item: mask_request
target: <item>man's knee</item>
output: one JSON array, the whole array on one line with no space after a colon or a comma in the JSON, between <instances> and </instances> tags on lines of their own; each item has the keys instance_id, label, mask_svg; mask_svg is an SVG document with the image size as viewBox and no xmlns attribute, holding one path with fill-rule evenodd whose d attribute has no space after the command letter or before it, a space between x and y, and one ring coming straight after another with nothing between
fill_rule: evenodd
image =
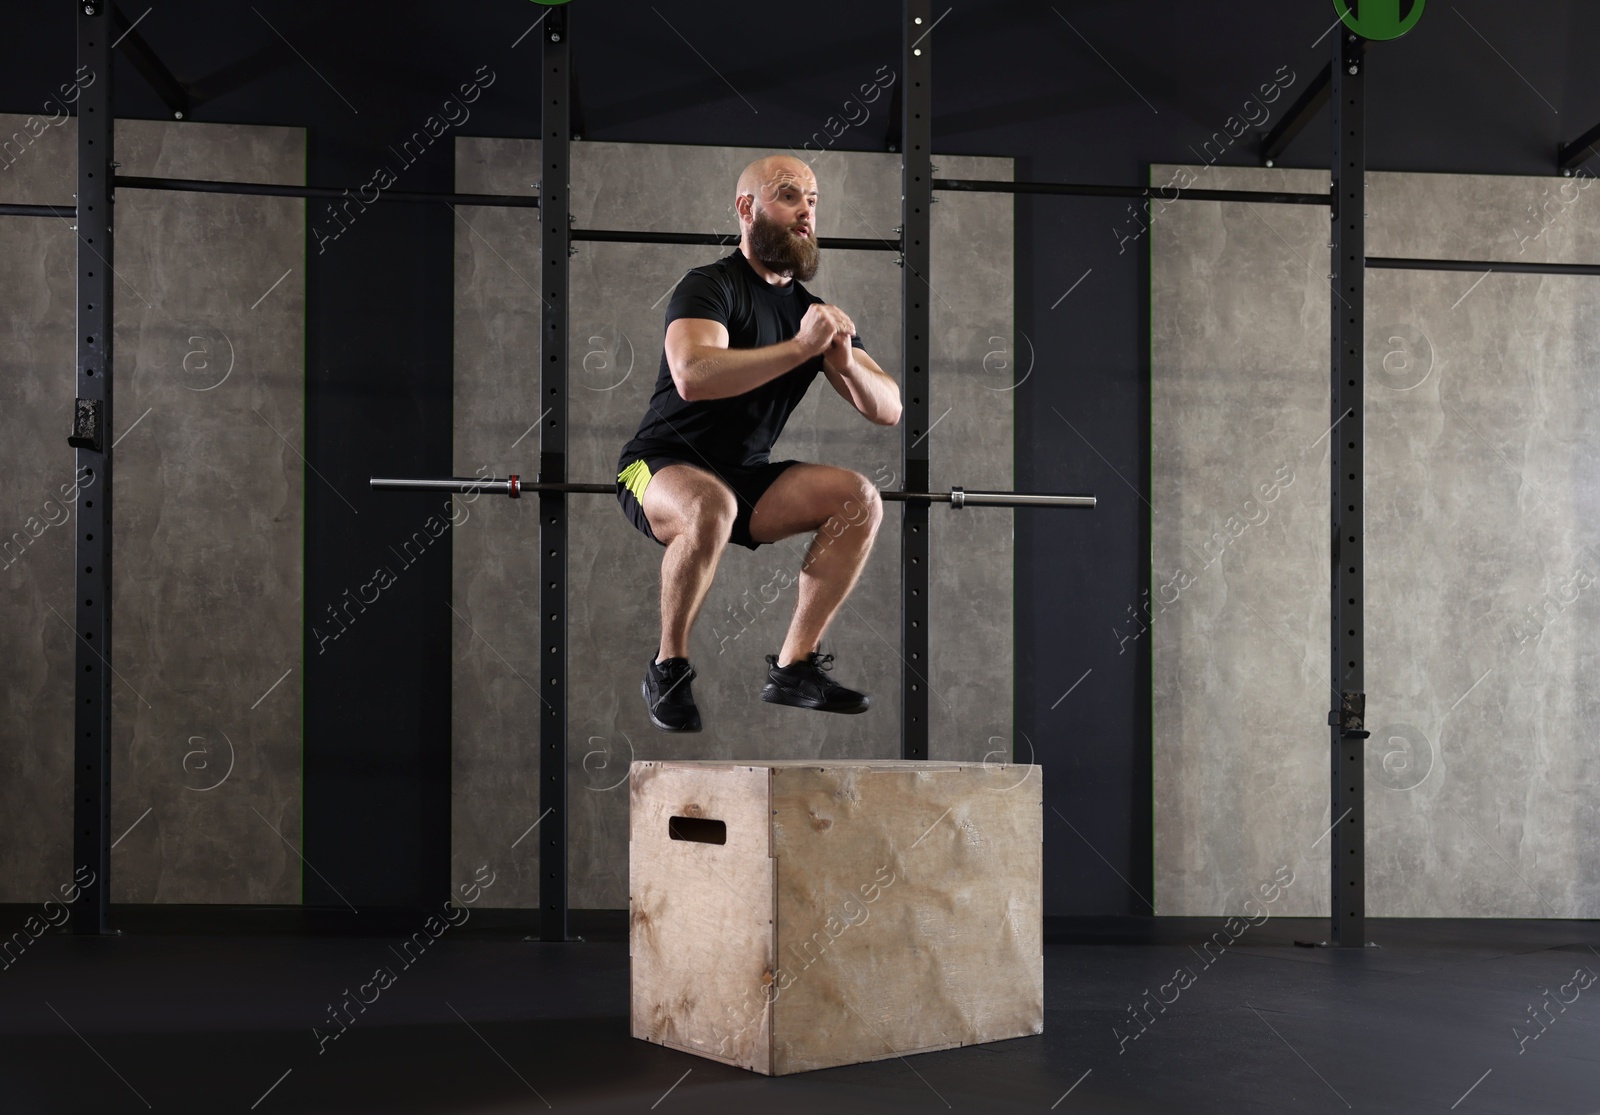
<instances>
[{"instance_id":1,"label":"man's knee","mask_svg":"<svg viewBox=\"0 0 1600 1115\"><path fill-rule=\"evenodd\" d=\"M727 540L737 514L737 501L731 490L720 484L708 484L698 488L686 497L680 510L688 533L705 543L721 543Z\"/></svg>"},{"instance_id":2,"label":"man's knee","mask_svg":"<svg viewBox=\"0 0 1600 1115\"><path fill-rule=\"evenodd\" d=\"M847 493L843 502L843 518L849 525L864 527L875 531L881 522L883 511L881 496L876 486L866 477L851 471L847 476Z\"/></svg>"}]
</instances>

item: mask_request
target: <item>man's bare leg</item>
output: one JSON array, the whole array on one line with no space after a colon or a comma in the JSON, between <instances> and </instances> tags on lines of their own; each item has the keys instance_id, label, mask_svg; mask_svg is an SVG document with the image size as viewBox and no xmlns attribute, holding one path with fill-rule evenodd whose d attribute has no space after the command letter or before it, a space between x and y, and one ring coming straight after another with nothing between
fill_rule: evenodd
<instances>
[{"instance_id":1,"label":"man's bare leg","mask_svg":"<svg viewBox=\"0 0 1600 1115\"><path fill-rule=\"evenodd\" d=\"M661 634L657 662L676 657L688 658L688 635L709 590L738 509L732 489L708 471L689 464L673 464L653 474L641 503L654 535L666 545L661 572Z\"/></svg>"},{"instance_id":2,"label":"man's bare leg","mask_svg":"<svg viewBox=\"0 0 1600 1115\"><path fill-rule=\"evenodd\" d=\"M778 666L787 666L815 652L831 620L856 583L868 557L882 518L882 503L876 488L863 476L847 469L802 462L785 470L760 498L751 516L751 535L755 541L772 542L808 531L816 531L802 564L795 612L778 659Z\"/></svg>"}]
</instances>

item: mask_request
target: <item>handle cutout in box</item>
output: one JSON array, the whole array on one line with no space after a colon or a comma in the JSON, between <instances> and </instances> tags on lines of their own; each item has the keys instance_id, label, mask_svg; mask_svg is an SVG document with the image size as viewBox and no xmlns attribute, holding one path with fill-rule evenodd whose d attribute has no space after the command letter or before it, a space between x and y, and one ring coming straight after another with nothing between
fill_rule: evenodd
<instances>
[{"instance_id":1,"label":"handle cutout in box","mask_svg":"<svg viewBox=\"0 0 1600 1115\"><path fill-rule=\"evenodd\" d=\"M726 845L726 824L722 821L703 818L682 816L671 816L669 820L669 835L670 839L721 845Z\"/></svg>"}]
</instances>

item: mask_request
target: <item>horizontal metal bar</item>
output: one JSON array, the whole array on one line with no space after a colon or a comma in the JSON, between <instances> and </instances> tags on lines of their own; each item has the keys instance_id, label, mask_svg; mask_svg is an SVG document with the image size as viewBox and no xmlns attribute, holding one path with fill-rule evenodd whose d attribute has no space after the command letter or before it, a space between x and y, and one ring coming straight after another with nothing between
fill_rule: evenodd
<instances>
[{"instance_id":1,"label":"horizontal metal bar","mask_svg":"<svg viewBox=\"0 0 1600 1115\"><path fill-rule=\"evenodd\" d=\"M1573 171L1598 153L1596 147L1600 142L1600 125L1596 125L1575 141L1558 147L1558 171Z\"/></svg>"},{"instance_id":2,"label":"horizontal metal bar","mask_svg":"<svg viewBox=\"0 0 1600 1115\"><path fill-rule=\"evenodd\" d=\"M447 491L466 494L481 493L519 496L523 493L552 492L595 494L615 494L616 484L560 483L540 483L513 476L509 478L488 477L412 478L371 478L368 485L374 490ZM890 502L957 503L968 505L1022 507L1052 507L1093 509L1096 505L1096 496L956 490L944 493L914 492L887 489L879 491L881 498Z\"/></svg>"},{"instance_id":3,"label":"horizontal metal bar","mask_svg":"<svg viewBox=\"0 0 1600 1115\"><path fill-rule=\"evenodd\" d=\"M1600 275L1600 265L1501 261L1478 261L1385 257L1367 257L1366 266L1370 269L1429 270L1471 272L1490 272L1587 276Z\"/></svg>"},{"instance_id":4,"label":"horizontal metal bar","mask_svg":"<svg viewBox=\"0 0 1600 1115\"><path fill-rule=\"evenodd\" d=\"M0 203L0 216L50 216L70 218L76 218L76 206L61 206Z\"/></svg>"},{"instance_id":5,"label":"horizontal metal bar","mask_svg":"<svg viewBox=\"0 0 1600 1115\"><path fill-rule=\"evenodd\" d=\"M113 183L117 188L346 200L368 205L376 201L425 203L438 202L473 206L539 208L539 198L534 196L473 194L433 192L380 191L372 199L346 188L117 176ZM730 246L737 243L738 237L729 234L583 229L572 229L569 238L574 241ZM900 242L870 238L819 237L818 247L842 249L900 251Z\"/></svg>"},{"instance_id":6,"label":"horizontal metal bar","mask_svg":"<svg viewBox=\"0 0 1600 1115\"><path fill-rule=\"evenodd\" d=\"M1190 200L1282 204L1331 205L1331 194L1235 190L1209 190L1172 187L1138 187L987 180L970 180L935 178L932 183L933 189L939 191L1053 194L1076 196L1158 198L1165 201Z\"/></svg>"},{"instance_id":7,"label":"horizontal metal bar","mask_svg":"<svg viewBox=\"0 0 1600 1115\"><path fill-rule=\"evenodd\" d=\"M533 208L539 207L539 198L535 196L380 190L375 197L369 199L350 187L341 188L293 185L143 177L117 175L112 182L116 188L305 198L354 200L363 205L381 201L417 203L446 203L464 205Z\"/></svg>"},{"instance_id":8,"label":"horizontal metal bar","mask_svg":"<svg viewBox=\"0 0 1600 1115\"><path fill-rule=\"evenodd\" d=\"M576 241L704 245L734 247L740 238L735 234L691 233L587 229L574 228L569 239ZM818 237L818 247L851 250L873 250L900 251L900 241L869 238Z\"/></svg>"}]
</instances>

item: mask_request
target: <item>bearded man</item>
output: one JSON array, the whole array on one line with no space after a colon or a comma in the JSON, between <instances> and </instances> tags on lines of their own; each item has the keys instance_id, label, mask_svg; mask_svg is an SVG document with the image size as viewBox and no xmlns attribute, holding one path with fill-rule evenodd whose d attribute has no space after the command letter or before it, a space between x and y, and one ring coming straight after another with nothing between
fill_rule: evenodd
<instances>
[{"instance_id":1,"label":"bearded man","mask_svg":"<svg viewBox=\"0 0 1600 1115\"><path fill-rule=\"evenodd\" d=\"M867 355L850 316L805 290L821 263L816 237L817 182L808 165L790 156L767 156L748 165L738 179L735 201L742 232L736 252L684 274L667 306L664 351L649 408L618 460L618 498L627 517L642 533L663 546L660 642L642 683L651 722L665 732L696 732L703 726L689 686L696 673L688 658L689 634L729 541L751 549L802 534L814 534L799 571L796 609L779 653L766 655L767 679L761 698L771 703L842 713L865 712L871 699L830 679L833 655L818 653L822 635L860 576L883 515L877 488L858 472L821 463L769 460L773 444L819 372L868 422L898 424L901 408L899 385Z\"/></svg>"}]
</instances>

